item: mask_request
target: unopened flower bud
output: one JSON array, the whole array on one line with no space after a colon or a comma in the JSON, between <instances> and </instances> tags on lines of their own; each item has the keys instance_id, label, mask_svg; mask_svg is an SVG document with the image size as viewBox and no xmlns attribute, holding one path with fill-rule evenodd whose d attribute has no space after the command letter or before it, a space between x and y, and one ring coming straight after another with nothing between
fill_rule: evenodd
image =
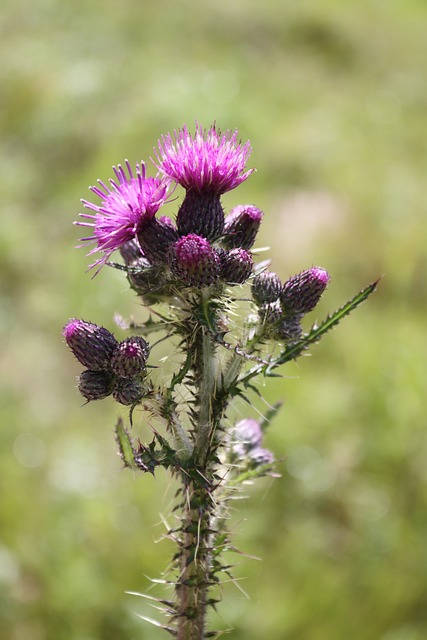
<instances>
[{"instance_id":1,"label":"unopened flower bud","mask_svg":"<svg viewBox=\"0 0 427 640\"><path fill-rule=\"evenodd\" d=\"M113 334L105 328L95 324L73 318L65 326L63 330L63 334L67 343L74 355L82 365L92 370L108 370L111 366L111 360L112 354L118 343Z\"/></svg>"},{"instance_id":2,"label":"unopened flower bud","mask_svg":"<svg viewBox=\"0 0 427 640\"><path fill-rule=\"evenodd\" d=\"M326 270L319 267L313 267L290 278L284 285L280 297L284 310L286 314L306 314L315 308L330 279L330 277Z\"/></svg>"},{"instance_id":3,"label":"unopened flower bud","mask_svg":"<svg viewBox=\"0 0 427 640\"><path fill-rule=\"evenodd\" d=\"M120 247L120 253L123 259L126 266L135 266L146 267L150 266L149 261L145 258L140 246L136 239L132 239Z\"/></svg>"},{"instance_id":4,"label":"unopened flower bud","mask_svg":"<svg viewBox=\"0 0 427 640\"><path fill-rule=\"evenodd\" d=\"M279 340L289 343L295 342L299 340L302 336L301 315L297 314L285 316L276 325L274 329L274 337Z\"/></svg>"},{"instance_id":5,"label":"unopened flower bud","mask_svg":"<svg viewBox=\"0 0 427 640\"><path fill-rule=\"evenodd\" d=\"M145 257L151 264L165 264L167 255L170 247L179 237L175 228L169 224L154 218L143 225L138 235L138 240Z\"/></svg>"},{"instance_id":6,"label":"unopened flower bud","mask_svg":"<svg viewBox=\"0 0 427 640\"><path fill-rule=\"evenodd\" d=\"M240 421L236 424L233 435L237 445L244 445L245 451L257 447L261 444L263 435L259 422L254 419L248 418Z\"/></svg>"},{"instance_id":7,"label":"unopened flower bud","mask_svg":"<svg viewBox=\"0 0 427 640\"><path fill-rule=\"evenodd\" d=\"M250 460L252 466L256 468L257 467L273 463L275 459L273 453L269 450L262 447L257 447L249 451L248 456Z\"/></svg>"},{"instance_id":8,"label":"unopened flower bud","mask_svg":"<svg viewBox=\"0 0 427 640\"><path fill-rule=\"evenodd\" d=\"M141 336L134 336L124 340L117 345L113 353L111 363L112 369L114 373L123 378L127 378L135 376L142 372L145 368L146 362L149 352L149 345Z\"/></svg>"},{"instance_id":9,"label":"unopened flower bud","mask_svg":"<svg viewBox=\"0 0 427 640\"><path fill-rule=\"evenodd\" d=\"M160 216L159 221L164 224L176 230L176 226L172 219L168 216Z\"/></svg>"},{"instance_id":10,"label":"unopened flower bud","mask_svg":"<svg viewBox=\"0 0 427 640\"><path fill-rule=\"evenodd\" d=\"M274 301L276 302L266 303L260 307L259 312L261 319L264 325L271 328L281 322L283 318L283 310L279 300Z\"/></svg>"},{"instance_id":11,"label":"unopened flower bud","mask_svg":"<svg viewBox=\"0 0 427 640\"><path fill-rule=\"evenodd\" d=\"M224 213L220 201L219 195L210 191L203 191L189 190L186 194L177 216L177 227L180 235L197 234L209 240L215 239L223 233L224 227Z\"/></svg>"},{"instance_id":12,"label":"unopened flower bud","mask_svg":"<svg viewBox=\"0 0 427 640\"><path fill-rule=\"evenodd\" d=\"M255 302L260 306L266 303L273 303L278 299L282 290L282 284L278 275L271 271L265 270L253 278L252 289L252 295Z\"/></svg>"},{"instance_id":13,"label":"unopened flower bud","mask_svg":"<svg viewBox=\"0 0 427 640\"><path fill-rule=\"evenodd\" d=\"M250 249L253 245L255 241L261 222L264 213L259 209L251 205L241 205L234 208L225 219L224 235L222 239L223 246L229 249L236 248Z\"/></svg>"},{"instance_id":14,"label":"unopened flower bud","mask_svg":"<svg viewBox=\"0 0 427 640\"><path fill-rule=\"evenodd\" d=\"M102 399L110 395L113 389L113 374L107 371L103 371L85 370L79 377L79 382L78 387L79 391L84 398L89 401Z\"/></svg>"},{"instance_id":15,"label":"unopened flower bud","mask_svg":"<svg viewBox=\"0 0 427 640\"><path fill-rule=\"evenodd\" d=\"M169 262L170 268L173 274L189 286L208 286L214 283L218 279L220 272L220 258L217 252L206 239L194 234L190 234L179 239L171 248L169 255Z\"/></svg>"},{"instance_id":16,"label":"unopened flower bud","mask_svg":"<svg viewBox=\"0 0 427 640\"><path fill-rule=\"evenodd\" d=\"M244 249L237 248L229 251L223 250L220 255L221 259L221 272L220 276L223 281L229 284L242 284L248 279L252 272L253 268L253 259L250 253Z\"/></svg>"},{"instance_id":17,"label":"unopened flower bud","mask_svg":"<svg viewBox=\"0 0 427 640\"><path fill-rule=\"evenodd\" d=\"M121 404L128 406L138 402L144 394L144 388L140 382L131 378L120 378L116 378L113 393L113 398Z\"/></svg>"}]
</instances>

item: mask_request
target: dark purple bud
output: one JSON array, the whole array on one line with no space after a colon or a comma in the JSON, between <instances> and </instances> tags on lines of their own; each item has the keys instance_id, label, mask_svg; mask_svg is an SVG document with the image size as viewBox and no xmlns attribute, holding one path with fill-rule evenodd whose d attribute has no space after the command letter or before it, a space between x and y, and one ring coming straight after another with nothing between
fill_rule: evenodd
<instances>
[{"instance_id":1,"label":"dark purple bud","mask_svg":"<svg viewBox=\"0 0 427 640\"><path fill-rule=\"evenodd\" d=\"M299 340L302 336L301 319L302 315L294 314L295 315L284 316L276 325L274 329L274 337L279 340L289 343L295 342Z\"/></svg>"},{"instance_id":2,"label":"dark purple bud","mask_svg":"<svg viewBox=\"0 0 427 640\"><path fill-rule=\"evenodd\" d=\"M121 404L128 406L136 403L144 396L144 389L140 382L136 380L127 378L116 378L113 393L113 398Z\"/></svg>"},{"instance_id":3,"label":"dark purple bud","mask_svg":"<svg viewBox=\"0 0 427 640\"><path fill-rule=\"evenodd\" d=\"M213 248L207 240L195 234L191 234L179 239L171 248L169 256L169 263L172 273L181 280L188 286L208 286L214 283L219 277L221 261L217 251Z\"/></svg>"},{"instance_id":4,"label":"dark purple bud","mask_svg":"<svg viewBox=\"0 0 427 640\"><path fill-rule=\"evenodd\" d=\"M140 246L136 239L132 239L120 247L120 253L123 259L126 266L130 265L135 266L137 265L143 267L143 266L147 267L151 265L146 258L145 258Z\"/></svg>"},{"instance_id":5,"label":"dark purple bud","mask_svg":"<svg viewBox=\"0 0 427 640\"><path fill-rule=\"evenodd\" d=\"M165 267L159 265L148 267L139 267L136 262L128 267L128 279L133 289L140 295L147 304L153 304L160 301L161 296L167 296L171 294L170 288L168 284L165 272Z\"/></svg>"},{"instance_id":6,"label":"dark purple bud","mask_svg":"<svg viewBox=\"0 0 427 640\"><path fill-rule=\"evenodd\" d=\"M223 281L229 284L242 284L248 279L252 272L253 268L253 259L250 253L244 249L237 248L229 251L224 250L220 252L221 264L221 272L220 276Z\"/></svg>"},{"instance_id":7,"label":"dark purple bud","mask_svg":"<svg viewBox=\"0 0 427 640\"><path fill-rule=\"evenodd\" d=\"M209 240L213 240L221 235L224 229L224 213L220 201L220 196L214 192L208 191L187 190L186 194L177 216L177 227L180 235L196 234Z\"/></svg>"},{"instance_id":8,"label":"dark purple bud","mask_svg":"<svg viewBox=\"0 0 427 640\"><path fill-rule=\"evenodd\" d=\"M266 328L272 328L278 325L282 321L283 317L283 310L279 300L275 300L277 301L271 303L267 303L261 306L259 311L261 319Z\"/></svg>"},{"instance_id":9,"label":"dark purple bud","mask_svg":"<svg viewBox=\"0 0 427 640\"><path fill-rule=\"evenodd\" d=\"M124 340L117 345L113 353L111 363L113 372L119 376L125 378L133 377L141 373L145 368L146 362L150 349L148 344L141 336L134 336Z\"/></svg>"},{"instance_id":10,"label":"dark purple bud","mask_svg":"<svg viewBox=\"0 0 427 640\"><path fill-rule=\"evenodd\" d=\"M172 219L168 216L160 216L159 221L164 224L169 226L176 230L176 228L175 224Z\"/></svg>"},{"instance_id":11,"label":"dark purple bud","mask_svg":"<svg viewBox=\"0 0 427 640\"><path fill-rule=\"evenodd\" d=\"M73 318L64 326L63 333L68 346L82 365L92 370L107 370L111 368L111 358L114 350L118 343L114 335L105 328L95 324Z\"/></svg>"},{"instance_id":12,"label":"dark purple bud","mask_svg":"<svg viewBox=\"0 0 427 640\"><path fill-rule=\"evenodd\" d=\"M224 235L222 239L223 246L230 249L239 247L245 249L250 249L253 245L255 241L261 222L264 213L259 209L251 205L241 205L234 208L225 219Z\"/></svg>"},{"instance_id":13,"label":"dark purple bud","mask_svg":"<svg viewBox=\"0 0 427 640\"><path fill-rule=\"evenodd\" d=\"M165 264L167 255L170 247L179 237L177 231L170 225L153 218L143 226L138 234L138 240L145 257L151 264Z\"/></svg>"},{"instance_id":14,"label":"dark purple bud","mask_svg":"<svg viewBox=\"0 0 427 640\"><path fill-rule=\"evenodd\" d=\"M318 267L313 267L290 278L284 285L280 297L284 310L286 314L304 314L312 311L319 301L330 279L330 276L325 269Z\"/></svg>"},{"instance_id":15,"label":"dark purple bud","mask_svg":"<svg viewBox=\"0 0 427 640\"><path fill-rule=\"evenodd\" d=\"M107 371L102 371L86 370L80 375L78 387L79 391L84 398L89 401L102 399L110 395L113 390L113 374Z\"/></svg>"},{"instance_id":16,"label":"dark purple bud","mask_svg":"<svg viewBox=\"0 0 427 640\"><path fill-rule=\"evenodd\" d=\"M255 302L260 306L266 303L272 303L279 299L282 289L282 284L278 275L271 271L266 270L254 277L252 285L252 295Z\"/></svg>"}]
</instances>

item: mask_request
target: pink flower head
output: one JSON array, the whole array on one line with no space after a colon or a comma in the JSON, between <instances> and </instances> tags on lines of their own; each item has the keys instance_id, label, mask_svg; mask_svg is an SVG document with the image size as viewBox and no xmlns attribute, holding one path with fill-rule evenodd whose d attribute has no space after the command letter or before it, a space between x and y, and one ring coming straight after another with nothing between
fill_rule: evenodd
<instances>
[{"instance_id":1,"label":"pink flower head","mask_svg":"<svg viewBox=\"0 0 427 640\"><path fill-rule=\"evenodd\" d=\"M113 167L116 179L110 179L108 187L103 181L98 180L98 186L93 186L89 189L102 200L100 206L82 199L85 208L93 210L95 214L79 213L81 217L91 221L87 222L76 221L76 225L93 228L93 235L81 239L82 242L94 243L98 245L90 251L89 255L99 251L105 254L91 266L104 264L115 250L136 236L143 226L152 219L167 199L169 184L167 179L146 177L145 166L143 162L136 165L135 177L129 162L125 161L127 171L120 165Z\"/></svg>"},{"instance_id":2,"label":"pink flower head","mask_svg":"<svg viewBox=\"0 0 427 640\"><path fill-rule=\"evenodd\" d=\"M242 145L238 140L238 130L221 133L214 124L207 132L197 122L195 134L191 135L186 126L174 132L174 137L169 134L162 136L158 143L158 152L155 148L158 170L188 190L209 191L219 195L238 187L255 169L245 171L246 162L251 152L251 147L249 141Z\"/></svg>"},{"instance_id":3,"label":"pink flower head","mask_svg":"<svg viewBox=\"0 0 427 640\"><path fill-rule=\"evenodd\" d=\"M220 259L217 252L206 239L194 234L190 234L182 237L172 246L169 255L169 262L172 273L188 286L202 287L211 285L218 279L220 271Z\"/></svg>"}]
</instances>

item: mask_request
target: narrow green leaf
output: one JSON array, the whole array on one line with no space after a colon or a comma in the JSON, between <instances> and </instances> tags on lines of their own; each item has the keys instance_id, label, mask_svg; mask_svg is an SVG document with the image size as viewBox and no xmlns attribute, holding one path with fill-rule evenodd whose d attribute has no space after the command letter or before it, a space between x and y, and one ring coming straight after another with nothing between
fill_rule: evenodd
<instances>
[{"instance_id":1,"label":"narrow green leaf","mask_svg":"<svg viewBox=\"0 0 427 640\"><path fill-rule=\"evenodd\" d=\"M268 368L265 374L269 375L270 369L298 357L308 346L317 342L329 331L339 323L342 319L348 315L369 297L375 290L379 281L379 279L369 285L357 294L344 305L333 313L327 316L323 322L318 326L313 327L307 335L301 340L294 344L287 347L273 362Z\"/></svg>"},{"instance_id":2,"label":"narrow green leaf","mask_svg":"<svg viewBox=\"0 0 427 640\"><path fill-rule=\"evenodd\" d=\"M137 469L134 460L134 452L131 441L130 436L128 432L125 428L123 424L123 420L119 418L115 426L115 430L116 440L119 447L119 452L125 467L131 468L135 470Z\"/></svg>"}]
</instances>

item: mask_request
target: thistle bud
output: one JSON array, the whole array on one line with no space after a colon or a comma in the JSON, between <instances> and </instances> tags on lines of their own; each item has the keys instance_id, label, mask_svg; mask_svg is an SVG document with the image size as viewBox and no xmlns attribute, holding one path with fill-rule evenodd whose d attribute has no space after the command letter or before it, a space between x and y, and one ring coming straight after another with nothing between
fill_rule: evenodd
<instances>
[{"instance_id":1,"label":"thistle bud","mask_svg":"<svg viewBox=\"0 0 427 640\"><path fill-rule=\"evenodd\" d=\"M113 393L113 398L121 404L128 406L138 402L144 394L144 388L140 382L131 378L120 378L116 378Z\"/></svg>"},{"instance_id":2,"label":"thistle bud","mask_svg":"<svg viewBox=\"0 0 427 640\"><path fill-rule=\"evenodd\" d=\"M301 315L295 314L294 315L284 316L281 320L276 326L274 330L274 337L279 340L289 343L295 342L299 340L302 336Z\"/></svg>"},{"instance_id":3,"label":"thistle bud","mask_svg":"<svg viewBox=\"0 0 427 640\"><path fill-rule=\"evenodd\" d=\"M168 216L160 216L159 221L164 224L176 230L176 226L172 219Z\"/></svg>"},{"instance_id":4,"label":"thistle bud","mask_svg":"<svg viewBox=\"0 0 427 640\"><path fill-rule=\"evenodd\" d=\"M114 373L123 378L129 378L140 374L145 368L146 362L149 352L149 345L141 336L134 336L124 340L117 345L112 355L111 364Z\"/></svg>"},{"instance_id":5,"label":"thistle bud","mask_svg":"<svg viewBox=\"0 0 427 640\"><path fill-rule=\"evenodd\" d=\"M330 279L330 277L326 270L319 267L313 267L290 278L284 285L280 297L284 310L286 314L305 314L313 310L319 301Z\"/></svg>"},{"instance_id":6,"label":"thistle bud","mask_svg":"<svg viewBox=\"0 0 427 640\"><path fill-rule=\"evenodd\" d=\"M145 257L151 264L165 264L167 255L170 247L179 237L175 228L168 223L153 218L153 219L143 225L138 235L138 240Z\"/></svg>"},{"instance_id":7,"label":"thistle bud","mask_svg":"<svg viewBox=\"0 0 427 640\"><path fill-rule=\"evenodd\" d=\"M274 301L276 302L267 303L261 306L259 310L259 313L262 321L265 326L270 328L278 324L283 318L283 310L279 300Z\"/></svg>"},{"instance_id":8,"label":"thistle bud","mask_svg":"<svg viewBox=\"0 0 427 640\"><path fill-rule=\"evenodd\" d=\"M146 258L145 258L140 246L136 239L132 239L120 247L120 253L123 259L126 266L130 265L135 266L137 265L143 267L143 266L148 267L150 264Z\"/></svg>"},{"instance_id":9,"label":"thistle bud","mask_svg":"<svg viewBox=\"0 0 427 640\"><path fill-rule=\"evenodd\" d=\"M220 201L219 195L210 191L204 191L188 190L177 215L177 227L180 235L197 234L209 240L213 240L221 235L224 229L224 213Z\"/></svg>"},{"instance_id":10,"label":"thistle bud","mask_svg":"<svg viewBox=\"0 0 427 640\"><path fill-rule=\"evenodd\" d=\"M81 364L91 370L107 370L111 368L111 358L114 350L118 343L114 335L105 328L95 324L73 318L65 326L63 330L63 334L68 345L74 355Z\"/></svg>"},{"instance_id":11,"label":"thistle bud","mask_svg":"<svg viewBox=\"0 0 427 640\"><path fill-rule=\"evenodd\" d=\"M255 241L261 222L264 213L259 209L251 205L241 205L234 208L225 219L224 235L222 239L223 246L229 249L236 248L250 249L253 245Z\"/></svg>"},{"instance_id":12,"label":"thistle bud","mask_svg":"<svg viewBox=\"0 0 427 640\"><path fill-rule=\"evenodd\" d=\"M222 251L220 255L221 259L221 272L220 276L223 281L229 284L242 284L248 279L252 272L253 268L253 260L251 254L244 249L237 248L229 251Z\"/></svg>"},{"instance_id":13,"label":"thistle bud","mask_svg":"<svg viewBox=\"0 0 427 640\"><path fill-rule=\"evenodd\" d=\"M236 445L242 447L245 452L261 445L263 434L259 422L254 419L248 418L240 421L235 425L234 434L233 434L236 441Z\"/></svg>"},{"instance_id":14,"label":"thistle bud","mask_svg":"<svg viewBox=\"0 0 427 640\"><path fill-rule=\"evenodd\" d=\"M217 251L213 248L207 240L195 234L190 234L181 238L172 246L168 257L170 268L173 274L188 286L209 286L219 278L221 262Z\"/></svg>"},{"instance_id":15,"label":"thistle bud","mask_svg":"<svg viewBox=\"0 0 427 640\"><path fill-rule=\"evenodd\" d=\"M86 370L80 375L78 387L79 391L84 398L89 401L102 399L110 395L113 390L113 375L107 371L102 371Z\"/></svg>"},{"instance_id":16,"label":"thistle bud","mask_svg":"<svg viewBox=\"0 0 427 640\"><path fill-rule=\"evenodd\" d=\"M249 459L251 467L256 468L267 464L271 464L275 461L273 453L269 450L262 447L256 447L251 450L248 454Z\"/></svg>"},{"instance_id":17,"label":"thistle bud","mask_svg":"<svg viewBox=\"0 0 427 640\"><path fill-rule=\"evenodd\" d=\"M266 270L259 274L253 279L252 288L252 295L255 302L260 306L267 303L273 303L278 299L282 290L282 284L280 278L276 273Z\"/></svg>"}]
</instances>

